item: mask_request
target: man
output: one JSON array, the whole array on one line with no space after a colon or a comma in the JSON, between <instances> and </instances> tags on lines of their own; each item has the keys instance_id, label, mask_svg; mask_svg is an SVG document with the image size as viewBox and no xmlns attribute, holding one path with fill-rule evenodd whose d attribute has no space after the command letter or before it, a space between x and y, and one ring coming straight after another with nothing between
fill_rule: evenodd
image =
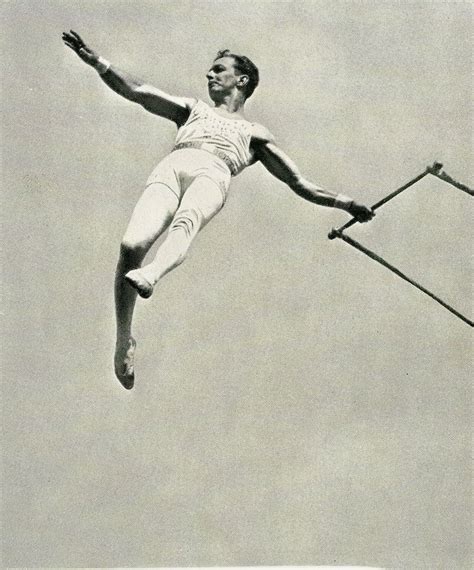
<instances>
[{"instance_id":1,"label":"man","mask_svg":"<svg viewBox=\"0 0 474 570\"><path fill-rule=\"evenodd\" d=\"M316 204L343 209L362 222L370 220L374 214L371 209L342 195L328 192L304 179L293 162L276 146L273 137L265 127L248 121L244 115L245 101L251 96L259 81L258 69L248 58L234 54L227 50L219 52L207 74L209 95L215 106L211 108L203 102L190 98L172 96L125 73L90 49L76 32L63 33L63 41L86 63L96 69L104 82L121 96L144 107L147 111L175 122L178 128L177 138L172 152L161 161L149 177L143 194L136 205L123 239L116 273L115 292L117 335L115 358L115 374L125 389L132 389L134 382L134 355L136 344L130 332L137 293L144 298L150 297L157 281L183 261L195 236L224 206L231 178L253 163L260 161L275 177L284 182L298 195ZM150 247L168 227L168 234L152 262L144 267L140 266Z\"/></svg>"}]
</instances>

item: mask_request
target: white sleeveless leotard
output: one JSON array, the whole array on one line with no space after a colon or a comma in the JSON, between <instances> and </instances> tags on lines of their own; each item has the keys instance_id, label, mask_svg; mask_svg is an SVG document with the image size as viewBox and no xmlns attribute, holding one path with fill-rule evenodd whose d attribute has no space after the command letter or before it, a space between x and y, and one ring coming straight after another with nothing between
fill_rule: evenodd
<instances>
[{"instance_id":1,"label":"white sleeveless leotard","mask_svg":"<svg viewBox=\"0 0 474 570\"><path fill-rule=\"evenodd\" d=\"M222 159L228 166L233 176L239 173L252 162L252 155L250 151L250 143L252 135L252 124L246 120L240 119L235 120L223 117L218 114L207 104L199 100L192 109L189 117L185 124L180 127L176 136L175 149L190 148L198 148L208 151Z\"/></svg>"}]
</instances>

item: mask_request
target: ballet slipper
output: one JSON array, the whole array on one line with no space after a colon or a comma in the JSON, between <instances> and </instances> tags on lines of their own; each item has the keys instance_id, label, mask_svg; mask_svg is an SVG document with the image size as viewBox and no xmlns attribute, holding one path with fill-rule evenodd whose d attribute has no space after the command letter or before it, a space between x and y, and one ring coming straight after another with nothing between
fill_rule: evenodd
<instances>
[{"instance_id":1,"label":"ballet slipper","mask_svg":"<svg viewBox=\"0 0 474 570\"><path fill-rule=\"evenodd\" d=\"M148 298L152 295L154 287L144 276L139 269L129 271L125 276L125 279L138 293L142 298Z\"/></svg>"},{"instance_id":2,"label":"ballet slipper","mask_svg":"<svg viewBox=\"0 0 474 570\"><path fill-rule=\"evenodd\" d=\"M115 359L115 373L117 378L124 388L128 390L133 389L135 377L134 370L134 355L136 347L136 342L131 336L128 342L128 346L124 355L116 352Z\"/></svg>"}]
</instances>

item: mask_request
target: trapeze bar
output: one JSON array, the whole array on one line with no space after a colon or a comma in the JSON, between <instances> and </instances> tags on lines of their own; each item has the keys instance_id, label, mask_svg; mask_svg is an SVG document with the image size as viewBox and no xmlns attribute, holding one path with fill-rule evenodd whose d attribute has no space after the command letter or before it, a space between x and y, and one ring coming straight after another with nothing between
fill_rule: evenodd
<instances>
[{"instance_id":1,"label":"trapeze bar","mask_svg":"<svg viewBox=\"0 0 474 570\"><path fill-rule=\"evenodd\" d=\"M428 174L432 173L437 172L442 169L442 164L438 163L434 163L431 167L427 167L425 171L408 182L372 206L372 210L376 210L402 192L423 178ZM328 238L331 240L337 237L339 237L342 232L347 229L353 225L357 222L357 218L353 218L338 229L333 228L328 234Z\"/></svg>"},{"instance_id":2,"label":"trapeze bar","mask_svg":"<svg viewBox=\"0 0 474 570\"><path fill-rule=\"evenodd\" d=\"M472 327L474 327L474 322L462 314L427 289L407 276L399 270L390 264L381 257L365 247L355 240L341 232L336 236L341 238L341 239L366 255L384 266L409 283L427 295L460 319Z\"/></svg>"},{"instance_id":3,"label":"trapeze bar","mask_svg":"<svg viewBox=\"0 0 474 570\"><path fill-rule=\"evenodd\" d=\"M372 206L372 210L376 210L408 188L418 182L428 174L430 174L473 196L474 196L474 191L465 185L455 180L443 170L443 164L436 162L431 166L428 166L425 171L408 182ZM357 218L353 218L338 229L332 228L327 237L331 240L337 237L341 237L341 233L353 225L357 222Z\"/></svg>"}]
</instances>

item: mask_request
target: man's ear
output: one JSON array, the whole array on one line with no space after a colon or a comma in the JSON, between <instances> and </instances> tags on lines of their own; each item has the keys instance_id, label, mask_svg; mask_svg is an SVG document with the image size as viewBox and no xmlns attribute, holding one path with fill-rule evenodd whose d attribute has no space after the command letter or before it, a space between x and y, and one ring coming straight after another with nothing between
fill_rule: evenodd
<instances>
[{"instance_id":1,"label":"man's ear","mask_svg":"<svg viewBox=\"0 0 474 570\"><path fill-rule=\"evenodd\" d=\"M240 75L237 82L238 87L242 88L244 87L248 84L249 80L249 76L247 75Z\"/></svg>"}]
</instances>

